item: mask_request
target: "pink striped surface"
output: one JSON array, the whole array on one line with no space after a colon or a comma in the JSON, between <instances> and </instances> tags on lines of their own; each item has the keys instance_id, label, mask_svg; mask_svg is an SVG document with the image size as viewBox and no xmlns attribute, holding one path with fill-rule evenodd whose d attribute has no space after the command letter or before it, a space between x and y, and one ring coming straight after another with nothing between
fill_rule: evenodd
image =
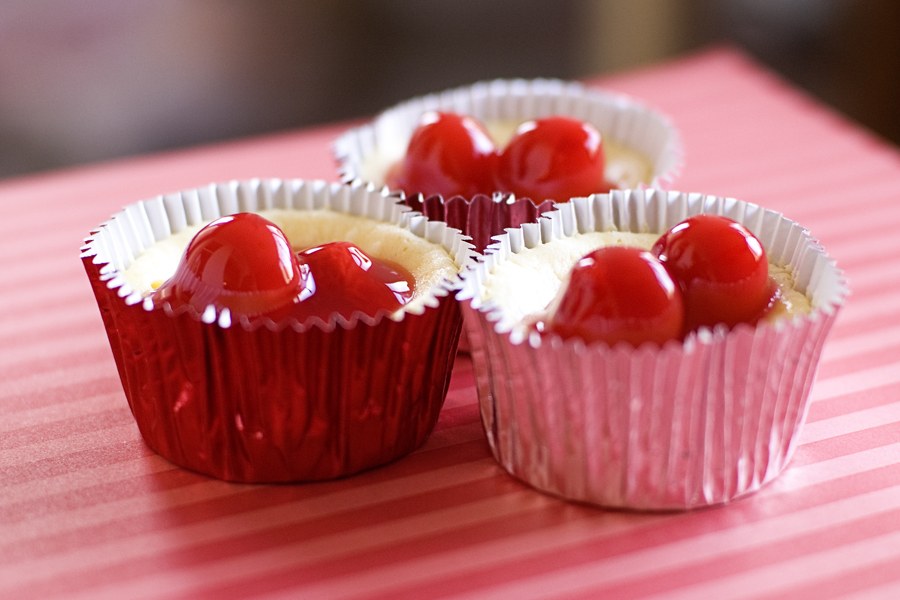
<instances>
[{"instance_id":1,"label":"pink striped surface","mask_svg":"<svg viewBox=\"0 0 900 600\"><path fill-rule=\"evenodd\" d=\"M346 124L0 181L0 228L4 250L0 295L0 598L508 598L799 599L900 598L900 248L900 152L802 95L738 53L719 48L672 63L596 81L606 87L634 95L668 114L683 134L687 162L676 189L735 197L770 207L807 226L846 272L853 292L826 346L813 393L813 402L797 453L783 476L757 494L724 507L688 513L648 514L606 511L560 502L512 480L492 461L481 431L470 362L460 359L437 429L423 448L397 463L344 480L304 485L257 486L228 484L178 469L146 448L129 413L93 296L77 255L82 238L119 208L140 199L221 180L271 176L337 179L328 146Z\"/></svg>"}]
</instances>

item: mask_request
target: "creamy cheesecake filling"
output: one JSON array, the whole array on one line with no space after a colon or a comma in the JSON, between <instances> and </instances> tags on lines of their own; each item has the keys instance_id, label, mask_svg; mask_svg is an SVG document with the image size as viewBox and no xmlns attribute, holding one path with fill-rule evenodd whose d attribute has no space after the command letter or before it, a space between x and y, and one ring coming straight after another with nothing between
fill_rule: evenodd
<instances>
[{"instance_id":1,"label":"creamy cheesecake filling","mask_svg":"<svg viewBox=\"0 0 900 600\"><path fill-rule=\"evenodd\" d=\"M544 311L557 294L569 272L579 259L598 248L617 245L634 247L649 251L659 237L658 234L607 231L585 233L543 244L512 254L505 260L497 264L483 283L480 300L484 302L492 301L503 311L505 323L518 323L517 327L524 328L533 321L533 316ZM808 314L811 310L811 303L803 293L796 289L792 268L788 265L779 265L769 262L769 274L781 289L781 299L766 316L768 321L800 314Z\"/></svg>"},{"instance_id":2,"label":"creamy cheesecake filling","mask_svg":"<svg viewBox=\"0 0 900 600\"><path fill-rule=\"evenodd\" d=\"M653 178L653 162L639 151L624 145L604 135L603 142L605 165L604 171L606 180L621 189L637 188L642 184L649 185ZM385 175L392 166L403 158L408 140L402 143L385 144L376 148L364 158L359 166L359 177L380 187L385 186ZM521 123L517 121L501 121L485 121L484 126L488 130L498 149L505 146Z\"/></svg>"},{"instance_id":3,"label":"creamy cheesecake filling","mask_svg":"<svg viewBox=\"0 0 900 600\"><path fill-rule=\"evenodd\" d=\"M290 210L264 210L258 214L279 226L290 241L294 252L335 241L345 241L353 243L371 257L403 266L416 280L414 297L398 312L416 310L429 300L432 289L443 281L451 279L458 273L460 267L445 249L393 224L327 210L298 211ZM204 225L190 226L158 242L143 252L124 272L125 279L132 288L146 297L174 274L179 261L187 245Z\"/></svg>"}]
</instances>

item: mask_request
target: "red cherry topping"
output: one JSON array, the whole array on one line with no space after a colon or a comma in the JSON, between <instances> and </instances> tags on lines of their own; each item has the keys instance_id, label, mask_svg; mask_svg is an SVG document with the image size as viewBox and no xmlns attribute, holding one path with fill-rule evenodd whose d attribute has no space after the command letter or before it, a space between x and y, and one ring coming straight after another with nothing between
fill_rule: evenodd
<instances>
[{"instance_id":1,"label":"red cherry topping","mask_svg":"<svg viewBox=\"0 0 900 600\"><path fill-rule=\"evenodd\" d=\"M429 111L424 114L412 136L404 159L388 172L385 183L392 189L401 189L410 195L420 193L426 196L439 194L446 198L458 195L469 198L479 193L490 195L493 191L493 174L495 169L496 155L494 144L484 127L472 117L450 113Z\"/></svg>"},{"instance_id":2,"label":"red cherry topping","mask_svg":"<svg viewBox=\"0 0 900 600\"><path fill-rule=\"evenodd\" d=\"M610 187L604 180L605 161L600 133L590 124L569 117L553 116L523 123L500 154L497 178L501 191L512 192L521 197L528 197L537 202L549 199L564 203L571 198L609 191Z\"/></svg>"},{"instance_id":3,"label":"red cherry topping","mask_svg":"<svg viewBox=\"0 0 900 600\"><path fill-rule=\"evenodd\" d=\"M229 309L233 314L253 316L267 313L292 303L302 289L302 282L297 260L285 235L276 225L253 213L240 213L217 219L204 227L189 243L172 278L163 284L154 294L154 302L168 301L172 306L191 305L200 313L210 305Z\"/></svg>"},{"instance_id":4,"label":"red cherry topping","mask_svg":"<svg viewBox=\"0 0 900 600\"><path fill-rule=\"evenodd\" d=\"M154 304L167 302L174 307L189 305L202 314L210 304L218 309L227 308L235 316L270 316L274 321L292 315L302 322L313 316L318 316L327 322L334 312L349 318L357 310L374 317L381 310L393 312L408 302L414 293L415 278L400 266L370 258L357 247L347 242L329 243L295 254L283 232L274 224L254 213L240 213L218 219L204 227L189 243L173 276L154 293Z\"/></svg>"},{"instance_id":5,"label":"red cherry topping","mask_svg":"<svg viewBox=\"0 0 900 600\"><path fill-rule=\"evenodd\" d=\"M679 282L684 295L686 332L701 326L712 326L722 322L731 328L739 322L755 323L771 304L778 288L768 278L768 263L765 251L759 240L741 224L721 216L704 214L691 217L671 229L659 238L652 250L675 280Z\"/></svg>"},{"instance_id":6,"label":"red cherry topping","mask_svg":"<svg viewBox=\"0 0 900 600\"><path fill-rule=\"evenodd\" d=\"M316 315L326 321L332 314L338 313L348 319L356 310L372 316L382 310L392 312L397 310L411 299L415 286L414 278L401 266L369 257L356 246L347 242L333 242L298 252L300 268L307 285L296 308L296 313L301 321Z\"/></svg>"},{"instance_id":7,"label":"red cherry topping","mask_svg":"<svg viewBox=\"0 0 900 600\"><path fill-rule=\"evenodd\" d=\"M636 346L648 341L660 344L680 336L683 323L683 307L681 291L658 260L650 253L636 248L616 246L597 249L578 261L572 271L549 324L549 329L565 338L576 336L588 342L603 341L611 345L624 341Z\"/></svg>"}]
</instances>

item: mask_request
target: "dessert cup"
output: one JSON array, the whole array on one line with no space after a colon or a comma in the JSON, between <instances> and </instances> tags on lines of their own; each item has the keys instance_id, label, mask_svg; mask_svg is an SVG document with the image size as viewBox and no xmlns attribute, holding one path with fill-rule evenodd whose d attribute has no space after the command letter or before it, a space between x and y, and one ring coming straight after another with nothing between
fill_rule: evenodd
<instances>
[{"instance_id":1,"label":"dessert cup","mask_svg":"<svg viewBox=\"0 0 900 600\"><path fill-rule=\"evenodd\" d=\"M494 457L509 473L540 490L570 500L608 507L647 510L689 509L725 503L756 490L783 472L793 452L806 415L820 350L848 291L841 272L804 228L774 212L733 199L655 190L633 190L575 199L531 224L504 234L486 252L484 261L466 270L459 294L476 378L483 425ZM792 266L795 287L811 299L811 313L752 326L702 328L679 341L633 347L626 344L585 343L531 330L484 294L485 284L495 267L526 248L563 242L577 233L609 230L660 233L698 212L721 214L746 225L762 242L771 262Z\"/></svg>"},{"instance_id":2,"label":"dessert cup","mask_svg":"<svg viewBox=\"0 0 900 600\"><path fill-rule=\"evenodd\" d=\"M280 209L290 211L330 211L390 223L444 248L459 267L471 259L471 247L457 230L429 220L381 192L366 187L295 180L254 180L213 185L154 198L127 207L87 237L81 256L98 303L129 406L148 446L175 464L222 479L243 482L284 482L336 478L384 464L410 453L426 440L436 421L447 390L461 326L461 315L451 293L459 281L444 281L429 290L424 301L407 311L306 321L233 318L226 310L198 313L154 306L152 299L134 290L122 274L144 250L186 228L233 213Z\"/></svg>"},{"instance_id":3,"label":"dessert cup","mask_svg":"<svg viewBox=\"0 0 900 600\"><path fill-rule=\"evenodd\" d=\"M626 96L601 91L578 83L544 79L530 80L493 80L412 99L384 111L371 123L349 130L335 141L334 150L342 180L346 182L362 181L383 187L385 174L390 166L401 159L421 115L428 110L450 111L473 116L486 123L520 123L530 119L553 115L569 116L594 124L608 142L640 152L652 166L650 179L642 183L659 188L668 188L680 172L682 161L682 149L679 135L667 118ZM492 236L500 234L507 228L534 221L538 215L551 209L552 203L496 194L491 198L481 197L478 207L469 207L473 200L407 198L406 202L432 219L442 219L472 238L476 250L480 252L489 244Z\"/></svg>"}]
</instances>

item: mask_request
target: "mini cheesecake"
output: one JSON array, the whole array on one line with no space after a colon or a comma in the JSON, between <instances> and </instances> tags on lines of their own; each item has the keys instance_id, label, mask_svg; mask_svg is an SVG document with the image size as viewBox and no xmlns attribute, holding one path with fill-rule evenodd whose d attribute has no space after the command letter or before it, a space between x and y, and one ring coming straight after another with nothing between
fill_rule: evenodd
<instances>
[{"instance_id":1,"label":"mini cheesecake","mask_svg":"<svg viewBox=\"0 0 900 600\"><path fill-rule=\"evenodd\" d=\"M416 282L412 299L398 310L404 312L419 310L429 300L431 291L445 281L452 280L458 273L460 267L446 249L393 224L325 209L301 211L280 209L267 209L256 213L281 228L295 253L331 242L342 241L354 243L369 256L400 265L410 272ZM173 275L187 245L207 222L190 226L156 243L141 254L123 273L125 279L132 288L143 297L148 297Z\"/></svg>"},{"instance_id":2,"label":"mini cheesecake","mask_svg":"<svg viewBox=\"0 0 900 600\"><path fill-rule=\"evenodd\" d=\"M505 233L485 253L484 260L465 271L460 293L485 433L495 458L506 471L539 490L569 500L632 510L683 510L725 503L760 488L784 470L793 452L806 415L811 388L822 346L848 291L842 274L806 230L776 213L738 200L655 190L634 190L574 199L533 223ZM784 308L757 323L697 328L682 339L671 338L663 343L590 342L532 328L532 315L545 311L575 263L594 248L628 246L652 250L659 236L695 214L720 214L747 227L766 251L770 274L781 286Z\"/></svg>"},{"instance_id":3,"label":"mini cheesecake","mask_svg":"<svg viewBox=\"0 0 900 600\"><path fill-rule=\"evenodd\" d=\"M606 156L606 179L622 189L646 186L667 188L681 170L682 149L679 135L667 118L630 98L586 87L574 82L538 79L534 80L495 80L409 100L383 112L370 124L348 131L336 141L334 149L344 181L360 180L383 186L387 171L402 158L421 115L428 111L445 111L474 117L484 125L498 147L504 146L523 122L553 115L571 117L593 125L601 135Z\"/></svg>"},{"instance_id":4,"label":"mini cheesecake","mask_svg":"<svg viewBox=\"0 0 900 600\"><path fill-rule=\"evenodd\" d=\"M603 191L603 186L611 186L617 189L627 189L650 185L654 179L654 165L652 160L640 150L631 147L608 136L602 136L602 143L604 162L604 177L597 182L597 188L590 193ZM376 148L371 154L367 155L359 166L359 178L380 187L384 186L393 187L387 174L403 160L403 155L390 154ZM508 120L501 121L485 121L483 125L498 149L504 148L523 122ZM545 198L531 198L538 203ZM484 190L489 195L495 190ZM412 190L402 190L408 194Z\"/></svg>"},{"instance_id":5,"label":"mini cheesecake","mask_svg":"<svg viewBox=\"0 0 900 600\"><path fill-rule=\"evenodd\" d=\"M680 135L669 119L632 98L587 87L579 83L549 79L489 81L410 99L384 111L371 122L347 131L335 141L333 149L341 179L383 186L387 172L405 156L411 138L423 114L429 111L444 111L473 117L485 125L498 144L505 144L516 128L525 121L555 115L570 117L591 124L601 134L606 154L605 178L624 188L649 186L666 190L679 175L684 158ZM480 252L490 244L492 237L523 224L535 222L539 215L552 209L552 202L534 198L516 197L501 193L452 198L411 196L403 190L392 190L406 195L405 202L431 219L444 221L470 237L476 250Z\"/></svg>"},{"instance_id":6,"label":"mini cheesecake","mask_svg":"<svg viewBox=\"0 0 900 600\"><path fill-rule=\"evenodd\" d=\"M91 234L82 250L82 260L97 300L129 406L146 444L174 464L225 480L251 483L312 481L346 476L396 460L424 443L437 420L449 383L461 328L461 313L452 295L458 285L458 271L472 260L471 248L460 232L413 212L392 197L366 187L295 180L251 180L213 185L154 198L129 206ZM186 248L205 231L261 221L285 244L276 249L290 283L291 252L330 242L353 242L372 255L404 266L415 276L415 297L398 311L369 314L362 311L305 319L239 312L254 302L226 305L223 295L209 298L208 306L174 305L162 292L191 280L176 278ZM217 273L251 273L272 268L246 258L272 255L243 249L238 238L232 254L210 251L197 279L210 286ZM289 302L302 304L310 289L298 295L289 287ZM361 252L353 256L368 264Z\"/></svg>"},{"instance_id":7,"label":"mini cheesecake","mask_svg":"<svg viewBox=\"0 0 900 600\"><path fill-rule=\"evenodd\" d=\"M613 246L633 247L649 251L659 238L659 234L610 231L580 233L556 239L549 243L525 249L512 255L493 269L483 283L479 300L484 303L492 302L501 310L505 320L516 323L516 327L524 330L548 307L559 292L573 266L584 256L596 249ZM810 299L796 288L791 265L769 262L769 275L780 290L779 297L764 317L767 321L772 322L780 318L808 314L811 310Z\"/></svg>"}]
</instances>

